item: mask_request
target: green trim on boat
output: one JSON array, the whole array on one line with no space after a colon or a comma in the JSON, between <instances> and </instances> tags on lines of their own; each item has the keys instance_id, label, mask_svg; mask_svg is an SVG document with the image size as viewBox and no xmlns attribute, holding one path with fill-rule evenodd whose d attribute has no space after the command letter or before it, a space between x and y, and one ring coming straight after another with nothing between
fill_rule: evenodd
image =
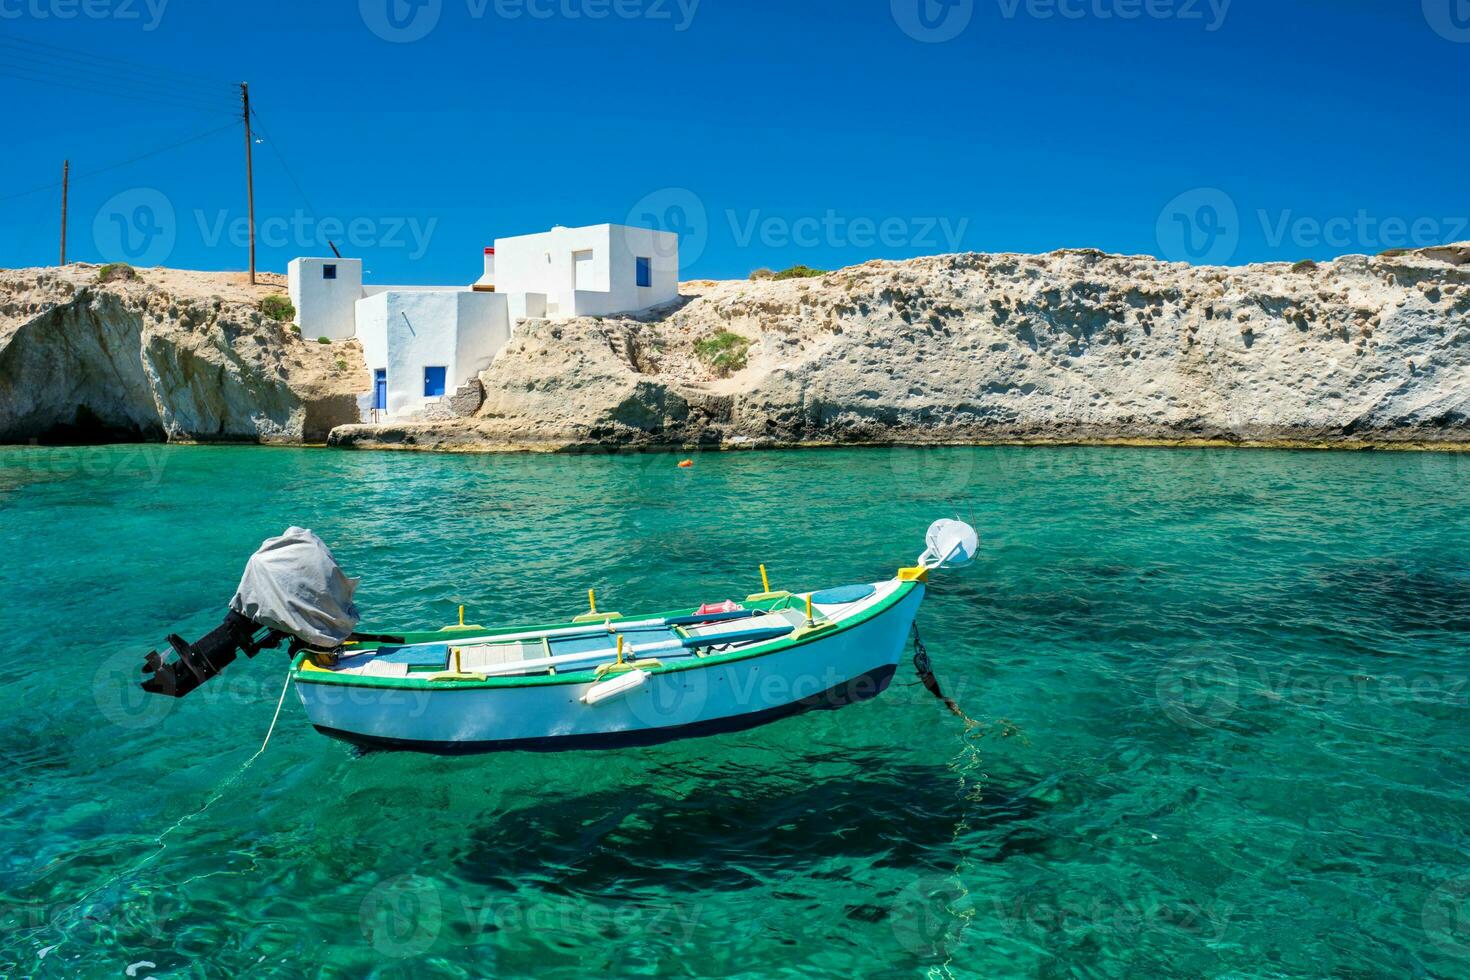
<instances>
[{"instance_id":1,"label":"green trim on boat","mask_svg":"<svg viewBox=\"0 0 1470 980\"><path fill-rule=\"evenodd\" d=\"M495 677L471 681L435 682L424 679L346 675L317 670L303 671L302 664L311 654L303 651L292 662L292 674L297 683L388 689L451 691L581 684L596 681L595 667L568 673L552 673L548 675ZM851 620L843 622L833 628L782 637L741 650L672 662L647 670L651 674L667 674L768 655L831 638L869 621L908 597L922 583L901 581L889 595ZM589 624L564 622L545 625L517 626L456 637L455 645L525 633L574 629ZM403 645L445 640L444 631L436 630L392 634L403 638ZM624 615L622 622L672 618L697 614L697 607L644 615ZM747 603L747 608L771 612L784 610L792 605L789 598ZM353 648L354 652L368 652L388 644L365 643Z\"/></svg>"}]
</instances>

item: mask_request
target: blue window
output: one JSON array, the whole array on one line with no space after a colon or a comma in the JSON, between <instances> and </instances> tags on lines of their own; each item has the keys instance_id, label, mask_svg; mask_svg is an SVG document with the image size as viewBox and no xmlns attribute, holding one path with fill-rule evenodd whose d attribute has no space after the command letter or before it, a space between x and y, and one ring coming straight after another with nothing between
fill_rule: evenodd
<instances>
[{"instance_id":1,"label":"blue window","mask_svg":"<svg viewBox=\"0 0 1470 980\"><path fill-rule=\"evenodd\" d=\"M324 280L335 280L337 277L337 265L333 264L324 264L322 268L322 276Z\"/></svg>"},{"instance_id":2,"label":"blue window","mask_svg":"<svg viewBox=\"0 0 1470 980\"><path fill-rule=\"evenodd\" d=\"M429 397L436 397L443 396L445 392L446 368L439 365L439 367L425 367L424 372L424 396Z\"/></svg>"},{"instance_id":3,"label":"blue window","mask_svg":"<svg viewBox=\"0 0 1470 980\"><path fill-rule=\"evenodd\" d=\"M637 285L640 287L652 287L651 264L651 259L647 257L637 257L636 264Z\"/></svg>"},{"instance_id":4,"label":"blue window","mask_svg":"<svg viewBox=\"0 0 1470 980\"><path fill-rule=\"evenodd\" d=\"M386 369L374 369L374 403L373 407L378 410L386 410Z\"/></svg>"}]
</instances>

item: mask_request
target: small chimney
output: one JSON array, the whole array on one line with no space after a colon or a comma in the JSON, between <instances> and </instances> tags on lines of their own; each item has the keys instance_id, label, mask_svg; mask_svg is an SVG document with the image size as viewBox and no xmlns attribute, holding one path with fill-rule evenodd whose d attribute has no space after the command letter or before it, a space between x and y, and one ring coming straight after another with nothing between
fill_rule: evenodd
<instances>
[{"instance_id":1,"label":"small chimney","mask_svg":"<svg viewBox=\"0 0 1470 980\"><path fill-rule=\"evenodd\" d=\"M495 288L495 249L487 246L484 250L484 271L482 276L474 285L474 290L493 292Z\"/></svg>"}]
</instances>

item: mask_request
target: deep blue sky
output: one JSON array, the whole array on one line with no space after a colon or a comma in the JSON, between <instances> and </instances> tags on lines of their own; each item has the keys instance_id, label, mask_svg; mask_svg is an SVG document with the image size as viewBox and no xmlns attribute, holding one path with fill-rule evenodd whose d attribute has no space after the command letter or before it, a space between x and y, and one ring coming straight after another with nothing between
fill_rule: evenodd
<instances>
[{"instance_id":1,"label":"deep blue sky","mask_svg":"<svg viewBox=\"0 0 1470 980\"><path fill-rule=\"evenodd\" d=\"M260 251L260 267L280 271L294 254L326 254L317 217L358 227L327 230L381 282L461 282L477 275L482 247L498 236L654 214L685 232L684 278L744 276L757 266L838 265L956 250L1044 251L1067 245L1234 263L1319 257L1469 236L1470 127L1460 106L1470 67L1470 0L1233 0L1221 18L1216 0L938 0L697 0L626 0L372 0L255 0L249 5L169 0L83 0L0 0L0 94L5 134L0 199L56 181L63 156L82 175L228 123L234 83L247 79L270 141L255 146L257 218L279 223ZM245 254L221 225L244 216L243 138L238 127L73 183L69 257L215 269L244 268ZM0 266L55 263L58 190L0 200ZM115 62L93 62L90 74L39 43L198 76L197 84L135 73ZM386 41L388 3L419 40ZM87 92L34 79L89 79Z\"/></svg>"}]
</instances>

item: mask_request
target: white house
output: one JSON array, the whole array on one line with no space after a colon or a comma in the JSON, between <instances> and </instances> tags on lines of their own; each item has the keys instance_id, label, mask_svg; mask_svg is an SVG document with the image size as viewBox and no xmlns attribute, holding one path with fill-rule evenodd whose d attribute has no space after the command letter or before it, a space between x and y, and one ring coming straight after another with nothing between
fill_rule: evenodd
<instances>
[{"instance_id":1,"label":"white house","mask_svg":"<svg viewBox=\"0 0 1470 980\"><path fill-rule=\"evenodd\" d=\"M506 297L495 293L464 290L412 290L388 289L360 299L356 305L358 332L368 366L373 373L374 391L371 407L389 418L410 416L483 371L511 336Z\"/></svg>"},{"instance_id":2,"label":"white house","mask_svg":"<svg viewBox=\"0 0 1470 980\"><path fill-rule=\"evenodd\" d=\"M498 240L485 251L484 275L473 285L436 287L364 285L361 259L299 257L289 264L289 292L304 338L359 339L375 386L363 402L365 419L413 418L485 369L510 337L515 323L522 319L612 315L641 311L678 298L678 236L673 233L608 224L577 228L556 227L547 232Z\"/></svg>"},{"instance_id":3,"label":"white house","mask_svg":"<svg viewBox=\"0 0 1470 980\"><path fill-rule=\"evenodd\" d=\"M677 295L678 273L678 236L674 233L606 224L579 228L558 227L547 232L497 240L491 256L496 291L545 295L545 317L602 316L645 309L673 300Z\"/></svg>"},{"instance_id":4,"label":"white house","mask_svg":"<svg viewBox=\"0 0 1470 980\"><path fill-rule=\"evenodd\" d=\"M332 340L350 339L356 332L354 305L363 294L361 260L348 259L296 258L288 264L288 295L296 311L296 323L302 327L303 334L313 339L325 336Z\"/></svg>"}]
</instances>

